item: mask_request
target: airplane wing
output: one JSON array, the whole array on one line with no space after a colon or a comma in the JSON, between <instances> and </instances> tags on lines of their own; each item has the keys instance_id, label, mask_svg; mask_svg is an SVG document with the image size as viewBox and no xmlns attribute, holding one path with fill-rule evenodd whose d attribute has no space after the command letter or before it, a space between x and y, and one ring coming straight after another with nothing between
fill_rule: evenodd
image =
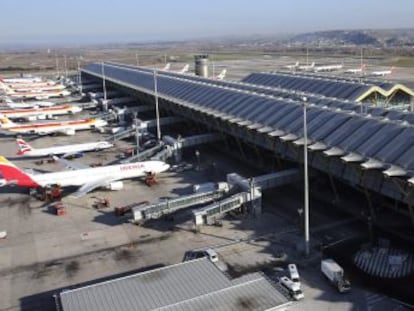
<instances>
[{"instance_id":1,"label":"airplane wing","mask_svg":"<svg viewBox=\"0 0 414 311\"><path fill-rule=\"evenodd\" d=\"M81 154L83 152L77 151L75 152L68 152L62 155L61 154L61 158L65 159L69 157L76 156L77 154Z\"/></svg>"},{"instance_id":2,"label":"airplane wing","mask_svg":"<svg viewBox=\"0 0 414 311\"><path fill-rule=\"evenodd\" d=\"M75 198L79 198L85 195L89 192L99 187L105 186L112 182L116 180L116 179L110 176L106 176L106 177L99 178L87 183L82 186L75 192L70 195L70 196Z\"/></svg>"},{"instance_id":3,"label":"airplane wing","mask_svg":"<svg viewBox=\"0 0 414 311\"><path fill-rule=\"evenodd\" d=\"M56 157L58 156L53 156L53 159L56 161L61 163L66 167L72 170L76 170L81 169L91 168L90 166L82 163L71 161L62 158Z\"/></svg>"}]
</instances>

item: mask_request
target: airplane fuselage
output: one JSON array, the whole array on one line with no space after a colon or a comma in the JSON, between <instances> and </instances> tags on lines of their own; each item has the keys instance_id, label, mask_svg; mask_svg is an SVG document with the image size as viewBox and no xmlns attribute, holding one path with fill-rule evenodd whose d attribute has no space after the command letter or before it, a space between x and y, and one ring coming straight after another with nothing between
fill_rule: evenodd
<instances>
[{"instance_id":1,"label":"airplane fuselage","mask_svg":"<svg viewBox=\"0 0 414 311\"><path fill-rule=\"evenodd\" d=\"M27 174L30 178L22 183L17 183L18 186L29 187L43 187L51 185L58 185L63 187L70 186L81 186L87 183L93 182L98 179L102 179L109 177L114 181L125 179L135 178L144 176L148 173L158 173L165 170L165 163L160 161L145 161L147 162L142 162L126 164L113 165L101 167L88 168L71 171L65 171L40 174Z\"/></svg>"},{"instance_id":2,"label":"airplane fuselage","mask_svg":"<svg viewBox=\"0 0 414 311\"><path fill-rule=\"evenodd\" d=\"M3 128L9 131L14 132L25 134L45 134L63 131L68 130L72 130L74 131L79 130L83 130L96 128L100 128L106 125L106 123L104 120L96 119L86 119L84 120L79 120L59 122L49 122L33 124L23 125L17 125L15 124L9 127L3 125Z\"/></svg>"},{"instance_id":3,"label":"airplane fuselage","mask_svg":"<svg viewBox=\"0 0 414 311\"><path fill-rule=\"evenodd\" d=\"M28 156L38 157L42 156L57 155L81 152L99 150L106 149L111 147L114 145L104 141L100 141L102 142L97 142L78 144L51 147L47 148L35 149L22 152L21 155Z\"/></svg>"}]
</instances>

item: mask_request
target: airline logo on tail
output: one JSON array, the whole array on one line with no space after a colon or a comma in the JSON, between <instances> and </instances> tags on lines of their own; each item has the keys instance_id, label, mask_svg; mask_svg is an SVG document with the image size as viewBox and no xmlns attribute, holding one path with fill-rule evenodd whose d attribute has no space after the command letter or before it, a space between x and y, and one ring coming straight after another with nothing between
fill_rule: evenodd
<instances>
[{"instance_id":1,"label":"airline logo on tail","mask_svg":"<svg viewBox=\"0 0 414 311\"><path fill-rule=\"evenodd\" d=\"M14 123L9 119L3 115L0 115L0 128L9 128L15 126L15 123Z\"/></svg>"},{"instance_id":2,"label":"airline logo on tail","mask_svg":"<svg viewBox=\"0 0 414 311\"><path fill-rule=\"evenodd\" d=\"M35 182L30 176L21 170L12 163L8 161L4 156L0 156L0 186L13 185L21 186L26 187L37 188L41 186Z\"/></svg>"},{"instance_id":3,"label":"airline logo on tail","mask_svg":"<svg viewBox=\"0 0 414 311\"><path fill-rule=\"evenodd\" d=\"M16 140L19 150L17 154L18 155L23 155L28 152L33 150L31 146L22 139L18 139Z\"/></svg>"}]
</instances>

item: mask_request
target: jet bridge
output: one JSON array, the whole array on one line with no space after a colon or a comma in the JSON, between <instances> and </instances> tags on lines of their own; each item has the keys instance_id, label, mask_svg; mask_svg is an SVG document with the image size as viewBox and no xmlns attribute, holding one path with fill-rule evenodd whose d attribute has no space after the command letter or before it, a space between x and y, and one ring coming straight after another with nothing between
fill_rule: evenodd
<instances>
[{"instance_id":1,"label":"jet bridge","mask_svg":"<svg viewBox=\"0 0 414 311\"><path fill-rule=\"evenodd\" d=\"M156 203L145 206L139 206L132 209L134 223L140 223L147 220L152 219L156 219L168 214L170 214L182 209L190 207L208 203L221 198L229 191L228 183L218 183L216 188L211 190L212 191L201 192L166 200Z\"/></svg>"},{"instance_id":2,"label":"jet bridge","mask_svg":"<svg viewBox=\"0 0 414 311\"><path fill-rule=\"evenodd\" d=\"M247 206L247 212L258 215L261 213L261 186L264 189L285 185L295 182L301 179L301 175L299 169L290 169L283 171L264 175L249 179L249 180L235 173L227 174L227 182L221 182L216 184L210 183L194 186L196 193L167 200L144 206L133 208L133 218L135 223L140 223L150 219L155 219L182 209L204 204L212 203L193 212L195 223L197 227L203 224L208 224L217 218L228 212L243 206ZM245 205L250 202L250 206ZM230 197L227 195L233 193ZM241 191L238 193L234 192Z\"/></svg>"},{"instance_id":3,"label":"jet bridge","mask_svg":"<svg viewBox=\"0 0 414 311\"><path fill-rule=\"evenodd\" d=\"M227 183L233 188L237 188L243 191L230 197L193 211L193 216L196 228L204 224L211 224L216 222L218 218L222 217L226 213L239 208L246 207L246 211L257 216L261 214L261 204L262 190L278 187L299 181L303 177L298 169L290 169L282 171L263 175L248 179L245 178L235 173L227 174Z\"/></svg>"}]
</instances>

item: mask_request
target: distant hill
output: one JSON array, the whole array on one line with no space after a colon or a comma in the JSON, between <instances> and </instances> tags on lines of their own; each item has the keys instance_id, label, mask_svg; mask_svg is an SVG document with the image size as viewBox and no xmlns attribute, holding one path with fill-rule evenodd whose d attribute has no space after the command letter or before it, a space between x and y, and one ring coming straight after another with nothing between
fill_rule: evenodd
<instances>
[{"instance_id":1,"label":"distant hill","mask_svg":"<svg viewBox=\"0 0 414 311\"><path fill-rule=\"evenodd\" d=\"M322 31L296 35L290 38L289 43L293 45L306 45L329 46L335 45L356 46L370 46L391 47L414 46L414 29L396 29L394 30L344 30Z\"/></svg>"}]
</instances>

